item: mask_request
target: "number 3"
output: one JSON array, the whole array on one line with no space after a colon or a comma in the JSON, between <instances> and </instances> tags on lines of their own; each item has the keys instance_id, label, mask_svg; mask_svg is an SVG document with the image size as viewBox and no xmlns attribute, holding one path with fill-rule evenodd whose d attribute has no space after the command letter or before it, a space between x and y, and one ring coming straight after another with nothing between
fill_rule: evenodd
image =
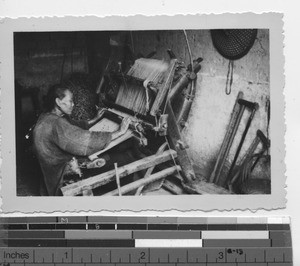
<instances>
[{"instance_id":1,"label":"number 3","mask_svg":"<svg viewBox=\"0 0 300 266\"><path fill-rule=\"evenodd\" d=\"M223 259L224 257L224 253L223 252L219 252L218 255L219 255L218 259Z\"/></svg>"}]
</instances>

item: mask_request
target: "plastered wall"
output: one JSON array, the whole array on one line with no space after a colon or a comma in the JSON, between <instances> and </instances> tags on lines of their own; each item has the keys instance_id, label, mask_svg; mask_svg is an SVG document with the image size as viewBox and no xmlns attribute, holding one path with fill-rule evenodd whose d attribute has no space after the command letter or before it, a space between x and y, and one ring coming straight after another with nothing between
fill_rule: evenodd
<instances>
[{"instance_id":1,"label":"plastered wall","mask_svg":"<svg viewBox=\"0 0 300 266\"><path fill-rule=\"evenodd\" d=\"M209 30L193 31L186 31L193 58L201 57L204 59L202 63L202 69L198 75L196 96L194 100L186 128L183 131L183 136L189 147L189 152L195 166L204 176L208 177L211 172L225 134L235 100L239 91L244 92L244 99L259 103L259 108L255 115L241 152L241 156L243 155L255 137L257 129L261 130L267 135L268 120L267 115L267 105L270 98L269 69L269 36L268 30L263 29L259 29L257 37L253 47L245 57L234 62L232 91L230 95L225 95L225 87L228 69L228 60L222 57L214 48L211 39ZM167 49L172 49L178 59L188 64L189 60L188 51L183 31L179 31L157 32L152 31L150 32L133 32L133 45L136 53L140 52L144 54L148 54L152 51L157 51L155 58L168 60ZM249 112L246 111L239 128L229 156L229 162L226 163L226 167L229 167L249 116Z\"/></svg>"}]
</instances>

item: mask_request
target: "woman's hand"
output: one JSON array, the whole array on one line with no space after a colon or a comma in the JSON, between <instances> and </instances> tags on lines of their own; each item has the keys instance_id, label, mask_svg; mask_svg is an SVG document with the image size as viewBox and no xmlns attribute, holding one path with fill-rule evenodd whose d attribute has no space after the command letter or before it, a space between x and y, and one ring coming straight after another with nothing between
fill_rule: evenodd
<instances>
[{"instance_id":1,"label":"woman's hand","mask_svg":"<svg viewBox=\"0 0 300 266\"><path fill-rule=\"evenodd\" d=\"M102 117L107 109L105 108L99 108L97 111L96 118L99 119Z\"/></svg>"},{"instance_id":2,"label":"woman's hand","mask_svg":"<svg viewBox=\"0 0 300 266\"><path fill-rule=\"evenodd\" d=\"M99 108L97 111L97 113L95 117L87 121L86 120L87 128L93 127L92 126L95 124L101 119L107 109L105 108Z\"/></svg>"},{"instance_id":3,"label":"woman's hand","mask_svg":"<svg viewBox=\"0 0 300 266\"><path fill-rule=\"evenodd\" d=\"M129 117L125 117L125 119L124 117L120 126L120 130L119 130L121 134L125 134L128 129L131 122L131 119Z\"/></svg>"}]
</instances>

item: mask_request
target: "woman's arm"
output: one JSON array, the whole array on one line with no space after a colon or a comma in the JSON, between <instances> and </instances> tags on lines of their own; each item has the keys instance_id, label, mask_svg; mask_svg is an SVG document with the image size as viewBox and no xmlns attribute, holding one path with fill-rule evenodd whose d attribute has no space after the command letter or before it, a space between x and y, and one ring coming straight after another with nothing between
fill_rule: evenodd
<instances>
[{"instance_id":1,"label":"woman's arm","mask_svg":"<svg viewBox=\"0 0 300 266\"><path fill-rule=\"evenodd\" d=\"M63 150L73 155L88 156L92 154L105 148L110 142L112 138L112 132L92 132L81 128L77 126L72 124L66 119L62 117L56 120L52 133L53 137L53 142L57 145Z\"/></svg>"},{"instance_id":2,"label":"woman's arm","mask_svg":"<svg viewBox=\"0 0 300 266\"><path fill-rule=\"evenodd\" d=\"M63 118L59 118L54 126L53 131L53 141L63 150L73 155L88 156L103 149L113 140L126 133L129 127L130 122L131 122L130 118L124 118L119 129L114 132L93 132L83 129L71 124L67 119Z\"/></svg>"}]
</instances>

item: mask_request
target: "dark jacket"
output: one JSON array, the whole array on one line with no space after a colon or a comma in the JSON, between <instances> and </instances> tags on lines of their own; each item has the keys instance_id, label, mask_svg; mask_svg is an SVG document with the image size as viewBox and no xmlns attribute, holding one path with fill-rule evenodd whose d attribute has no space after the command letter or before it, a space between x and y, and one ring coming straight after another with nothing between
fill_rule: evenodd
<instances>
[{"instance_id":1,"label":"dark jacket","mask_svg":"<svg viewBox=\"0 0 300 266\"><path fill-rule=\"evenodd\" d=\"M64 171L67 164L72 158L74 156L88 156L106 147L111 140L111 132L91 132L72 124L65 118L52 113L45 113L40 116L36 124L33 134L34 147L43 173L44 182L49 196L59 195L63 180Z\"/></svg>"}]
</instances>

